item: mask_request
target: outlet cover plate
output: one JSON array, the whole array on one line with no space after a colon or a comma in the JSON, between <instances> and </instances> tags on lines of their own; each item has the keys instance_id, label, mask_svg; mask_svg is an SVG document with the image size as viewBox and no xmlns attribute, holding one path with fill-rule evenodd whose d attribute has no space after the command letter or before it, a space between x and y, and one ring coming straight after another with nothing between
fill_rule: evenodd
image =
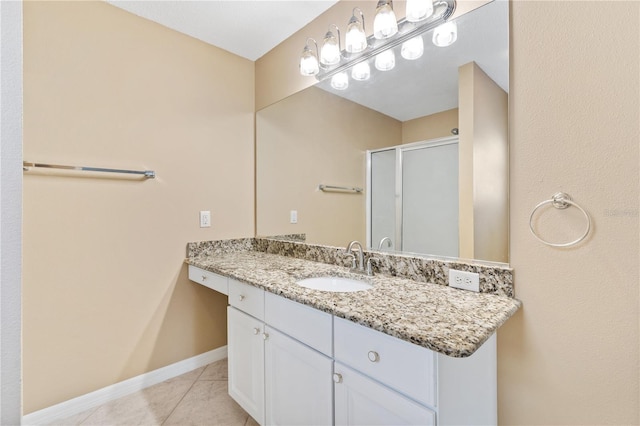
<instances>
[{"instance_id":1,"label":"outlet cover plate","mask_svg":"<svg viewBox=\"0 0 640 426\"><path fill-rule=\"evenodd\" d=\"M203 228L207 227L211 227L211 215L210 211L200 211L200 227Z\"/></svg>"},{"instance_id":2,"label":"outlet cover plate","mask_svg":"<svg viewBox=\"0 0 640 426\"><path fill-rule=\"evenodd\" d=\"M449 269L449 286L452 287L470 291L479 292L479 274L470 272L454 270L455 269Z\"/></svg>"}]
</instances>

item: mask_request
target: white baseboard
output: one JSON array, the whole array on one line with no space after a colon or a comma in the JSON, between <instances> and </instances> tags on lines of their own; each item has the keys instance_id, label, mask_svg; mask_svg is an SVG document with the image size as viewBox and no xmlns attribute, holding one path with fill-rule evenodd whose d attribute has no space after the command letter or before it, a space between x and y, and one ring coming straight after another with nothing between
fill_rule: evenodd
<instances>
[{"instance_id":1,"label":"white baseboard","mask_svg":"<svg viewBox=\"0 0 640 426\"><path fill-rule=\"evenodd\" d=\"M204 366L227 357L227 345L213 350L129 379L123 381L55 405L29 414L22 417L22 425L42 425L66 418L146 388Z\"/></svg>"}]
</instances>

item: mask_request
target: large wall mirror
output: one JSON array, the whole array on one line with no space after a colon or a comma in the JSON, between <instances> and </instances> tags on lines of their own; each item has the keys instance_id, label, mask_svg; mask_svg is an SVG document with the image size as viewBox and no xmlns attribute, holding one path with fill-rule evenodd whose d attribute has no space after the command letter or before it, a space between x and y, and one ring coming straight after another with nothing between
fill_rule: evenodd
<instances>
[{"instance_id":1,"label":"large wall mirror","mask_svg":"<svg viewBox=\"0 0 640 426\"><path fill-rule=\"evenodd\" d=\"M447 47L436 47L432 42L432 32L423 33L424 54L417 60L404 60L398 48L395 68L382 72L371 65L371 77L366 81L350 80L345 90L335 90L327 80L258 111L256 119L257 236L305 234L307 242L345 247L351 240L367 241L369 248L437 256L500 262L508 262L508 129L509 23L508 1L496 0L455 19L458 33L456 42ZM439 239L455 240L455 247L448 243L444 252L436 245L410 243ZM321 185L364 189L360 192L345 190L320 190ZM453 226L431 226L438 217L446 217ZM374 230L375 225L385 221L386 231ZM440 208L448 202L454 213Z\"/></svg>"}]
</instances>

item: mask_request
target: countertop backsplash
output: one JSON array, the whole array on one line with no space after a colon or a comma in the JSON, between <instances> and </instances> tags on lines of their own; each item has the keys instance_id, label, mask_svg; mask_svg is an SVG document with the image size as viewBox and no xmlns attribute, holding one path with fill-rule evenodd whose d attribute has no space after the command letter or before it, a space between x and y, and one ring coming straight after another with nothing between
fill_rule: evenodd
<instances>
[{"instance_id":1,"label":"countertop backsplash","mask_svg":"<svg viewBox=\"0 0 640 426\"><path fill-rule=\"evenodd\" d=\"M501 265L491 265L486 262L436 259L417 255L399 254L365 250L365 258L373 257L378 259L374 264L374 272L386 275L409 279L414 281L448 286L448 277L449 269L478 273L480 280L480 292L510 297L514 297L513 272L511 268ZM247 238L188 243L187 248L187 257L191 258L243 251L255 251L319 262L327 264L348 267L352 261L345 254L345 247L337 247L304 243L304 234L297 234L294 242L286 236L263 238Z\"/></svg>"}]
</instances>

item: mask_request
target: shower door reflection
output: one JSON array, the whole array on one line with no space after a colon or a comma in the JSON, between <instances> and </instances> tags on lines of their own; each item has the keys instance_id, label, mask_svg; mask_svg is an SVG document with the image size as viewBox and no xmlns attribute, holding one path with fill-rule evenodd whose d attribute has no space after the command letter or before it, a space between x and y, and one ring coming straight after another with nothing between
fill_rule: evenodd
<instances>
[{"instance_id":1,"label":"shower door reflection","mask_svg":"<svg viewBox=\"0 0 640 426\"><path fill-rule=\"evenodd\" d=\"M369 152L369 191L370 197L368 209L368 246L373 249L409 252L451 257L457 257L459 252L458 243L459 230L458 217L458 138L448 138L401 146L390 149Z\"/></svg>"}]
</instances>

